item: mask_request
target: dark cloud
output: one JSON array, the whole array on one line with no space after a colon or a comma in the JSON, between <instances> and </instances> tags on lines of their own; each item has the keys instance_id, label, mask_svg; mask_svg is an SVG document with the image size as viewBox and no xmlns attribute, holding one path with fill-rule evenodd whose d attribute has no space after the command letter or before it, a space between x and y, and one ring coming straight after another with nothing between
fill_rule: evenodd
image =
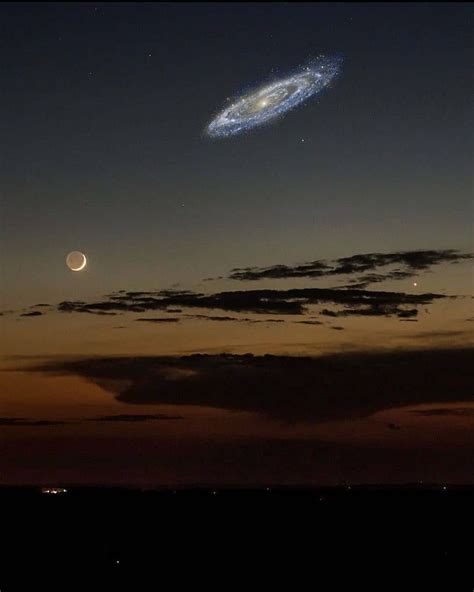
<instances>
[{"instance_id":1,"label":"dark cloud","mask_svg":"<svg viewBox=\"0 0 474 592\"><path fill-rule=\"evenodd\" d=\"M277 265L265 268L236 268L232 270L229 278L237 280L248 280L253 281L263 279L276 279L299 278L315 278L329 275L332 269L329 265L322 261L315 261L292 267L284 265Z\"/></svg>"},{"instance_id":2,"label":"dark cloud","mask_svg":"<svg viewBox=\"0 0 474 592\"><path fill-rule=\"evenodd\" d=\"M435 339L452 338L465 337L473 333L469 331L457 330L441 330L437 331L425 331L410 335L412 339Z\"/></svg>"},{"instance_id":3,"label":"dark cloud","mask_svg":"<svg viewBox=\"0 0 474 592\"><path fill-rule=\"evenodd\" d=\"M223 316L218 316L202 315L198 314L200 315L186 315L186 318L188 318L200 320L204 320L220 322L236 322L246 320L244 319L240 319L235 317Z\"/></svg>"},{"instance_id":4,"label":"dark cloud","mask_svg":"<svg viewBox=\"0 0 474 592\"><path fill-rule=\"evenodd\" d=\"M29 426L38 427L58 425L64 425L72 422L53 420L36 420L25 418L0 417L0 426Z\"/></svg>"},{"instance_id":5,"label":"dark cloud","mask_svg":"<svg viewBox=\"0 0 474 592\"><path fill-rule=\"evenodd\" d=\"M448 250L428 250L406 251L391 253L376 253L355 255L337 260L334 273L356 273L370 271L386 266L395 264L404 266L408 270L417 271L430 269L433 266L448 262L453 263L472 258L473 254L461 253L456 250L450 249Z\"/></svg>"},{"instance_id":6,"label":"dark cloud","mask_svg":"<svg viewBox=\"0 0 474 592\"><path fill-rule=\"evenodd\" d=\"M202 320L221 322L230 322L253 323L281 323L286 322L282 319L259 319L241 318L226 316L217 316L198 314L194 315L186 315L185 314L186 318Z\"/></svg>"},{"instance_id":7,"label":"dark cloud","mask_svg":"<svg viewBox=\"0 0 474 592\"><path fill-rule=\"evenodd\" d=\"M122 310L126 312L127 308L118 306L111 302L86 303L81 301L63 301L57 307L60 312L73 312L94 314L104 316L113 316L118 313L111 311L115 310ZM143 312L143 310L137 310L137 312Z\"/></svg>"},{"instance_id":8,"label":"dark cloud","mask_svg":"<svg viewBox=\"0 0 474 592\"><path fill-rule=\"evenodd\" d=\"M306 313L308 305L329 304L344 306L346 310L336 312L332 311L330 316L347 316L351 315L374 316L415 316L417 311L413 307L431 304L434 300L447 297L440 294L411 294L400 292L390 292L353 289L321 288L302 288L286 290L245 290L207 294L191 292L156 292L153 296L130 292L111 296L109 300L90 303L79 301L67 301L59 304L58 309L62 312L83 312L95 314L115 314L111 311L129 312L164 311L177 305L181 308L198 308L243 313L287 315L301 315ZM207 316L208 320L216 320L220 318Z\"/></svg>"},{"instance_id":9,"label":"dark cloud","mask_svg":"<svg viewBox=\"0 0 474 592\"><path fill-rule=\"evenodd\" d=\"M412 317L416 317L418 313L417 309L411 309L407 310L397 311L397 316L402 319L408 319Z\"/></svg>"},{"instance_id":10,"label":"dark cloud","mask_svg":"<svg viewBox=\"0 0 474 592\"><path fill-rule=\"evenodd\" d=\"M235 280L246 281L253 281L265 279L314 278L327 277L341 275L352 275L365 274L352 281L357 288L364 288L373 283L377 283L388 280L400 280L412 277L419 272L428 270L432 267L444 263L457 263L462 260L471 259L473 255L451 249L447 250L430 250L406 251L391 253L372 253L356 255L345 257L330 261L318 260L295 266L279 265L264 268L250 267L233 269L228 277ZM369 273L391 265L397 265L402 267L385 273Z\"/></svg>"},{"instance_id":11,"label":"dark cloud","mask_svg":"<svg viewBox=\"0 0 474 592\"><path fill-rule=\"evenodd\" d=\"M394 271L383 274L370 274L364 275L350 281L350 285L347 287L353 288L364 289L370 285L376 283L378 283L389 280L398 280L407 279L416 275L411 271Z\"/></svg>"},{"instance_id":12,"label":"dark cloud","mask_svg":"<svg viewBox=\"0 0 474 592\"><path fill-rule=\"evenodd\" d=\"M147 291L130 291L126 292L123 292L126 296L131 297L137 297L153 295L153 292Z\"/></svg>"},{"instance_id":13,"label":"dark cloud","mask_svg":"<svg viewBox=\"0 0 474 592\"><path fill-rule=\"evenodd\" d=\"M155 357L95 358L72 361L62 360L41 364L30 370L46 373L61 373L77 375L113 393L119 401L135 405L144 404L191 405L257 413L281 421L319 422L366 417L382 410L431 403L467 402L474 400L473 381L472 349L419 350L404 352L329 355L317 358L304 357L236 355L227 354L215 355L198 354L180 357Z\"/></svg>"},{"instance_id":14,"label":"dark cloud","mask_svg":"<svg viewBox=\"0 0 474 592\"><path fill-rule=\"evenodd\" d=\"M417 309L401 309L398 305L394 305L374 302L370 306L364 307L348 308L338 311L323 309L321 312L322 315L332 317L364 316L386 316L384 317L396 316L402 318L416 317L418 313Z\"/></svg>"},{"instance_id":15,"label":"dark cloud","mask_svg":"<svg viewBox=\"0 0 474 592\"><path fill-rule=\"evenodd\" d=\"M66 425L71 423L94 422L129 422L133 423L137 422L152 421L179 420L184 418L180 415L154 414L118 414L120 415L101 416L94 418L80 419L75 421L55 420L44 419L40 420L36 420L24 418L0 417L0 426L29 427L41 427L61 425Z\"/></svg>"},{"instance_id":16,"label":"dark cloud","mask_svg":"<svg viewBox=\"0 0 474 592\"><path fill-rule=\"evenodd\" d=\"M417 415L430 417L428 416L474 416L474 408L466 407L468 408L460 407L455 408L436 408L420 410L412 410L411 413Z\"/></svg>"},{"instance_id":17,"label":"dark cloud","mask_svg":"<svg viewBox=\"0 0 474 592\"><path fill-rule=\"evenodd\" d=\"M21 317L32 317L43 316L43 313L39 311L31 311L33 312L29 312L20 314Z\"/></svg>"},{"instance_id":18,"label":"dark cloud","mask_svg":"<svg viewBox=\"0 0 474 592\"><path fill-rule=\"evenodd\" d=\"M138 318L134 321L153 323L177 323L181 320L179 318L171 317L167 318Z\"/></svg>"},{"instance_id":19,"label":"dark cloud","mask_svg":"<svg viewBox=\"0 0 474 592\"><path fill-rule=\"evenodd\" d=\"M103 416L95 418L91 418L87 421L104 422L129 422L133 423L137 422L152 421L180 420L184 418L179 415L153 414L144 414L140 415L134 414L121 414L119 415Z\"/></svg>"}]
</instances>

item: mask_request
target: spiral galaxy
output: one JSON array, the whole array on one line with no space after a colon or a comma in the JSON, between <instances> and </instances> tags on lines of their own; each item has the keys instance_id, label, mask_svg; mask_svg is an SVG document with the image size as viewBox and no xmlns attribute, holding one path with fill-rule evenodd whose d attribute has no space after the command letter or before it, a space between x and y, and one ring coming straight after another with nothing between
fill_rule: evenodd
<instances>
[{"instance_id":1,"label":"spiral galaxy","mask_svg":"<svg viewBox=\"0 0 474 592\"><path fill-rule=\"evenodd\" d=\"M340 73L342 61L340 57L325 57L321 56L288 77L274 81L239 97L229 106L224 109L208 124L206 131L209 136L216 137L225 137L245 132L281 116L310 98L320 93Z\"/></svg>"}]
</instances>

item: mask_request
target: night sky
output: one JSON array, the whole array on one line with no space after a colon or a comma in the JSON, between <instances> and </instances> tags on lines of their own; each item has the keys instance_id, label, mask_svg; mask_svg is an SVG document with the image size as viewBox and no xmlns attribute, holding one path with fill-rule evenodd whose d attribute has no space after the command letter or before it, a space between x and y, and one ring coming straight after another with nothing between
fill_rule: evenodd
<instances>
[{"instance_id":1,"label":"night sky","mask_svg":"<svg viewBox=\"0 0 474 592\"><path fill-rule=\"evenodd\" d=\"M470 366L472 355L472 8L466 4L295 4L5 4L1 8L3 146L1 222L1 325L3 362L0 378L0 483L219 484L385 483L420 481L472 483L474 404ZM267 84L287 77L323 55L341 59L340 73L325 89L275 121L231 137L209 138L205 128L223 108ZM67 268L66 257L72 250L85 253L88 265L76 273Z\"/></svg>"}]
</instances>

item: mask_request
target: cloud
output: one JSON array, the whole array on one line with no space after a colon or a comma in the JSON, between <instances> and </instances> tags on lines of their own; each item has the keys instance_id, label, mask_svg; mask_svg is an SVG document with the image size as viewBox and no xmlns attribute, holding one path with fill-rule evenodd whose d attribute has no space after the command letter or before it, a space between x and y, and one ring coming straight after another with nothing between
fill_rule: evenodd
<instances>
[{"instance_id":1,"label":"cloud","mask_svg":"<svg viewBox=\"0 0 474 592\"><path fill-rule=\"evenodd\" d=\"M134 321L153 323L176 323L180 322L180 318L170 317L168 318L138 318Z\"/></svg>"},{"instance_id":2,"label":"cloud","mask_svg":"<svg viewBox=\"0 0 474 592\"><path fill-rule=\"evenodd\" d=\"M31 311L33 312L29 312L20 314L21 317L34 317L43 316L43 313L39 311Z\"/></svg>"},{"instance_id":3,"label":"cloud","mask_svg":"<svg viewBox=\"0 0 474 592\"><path fill-rule=\"evenodd\" d=\"M0 417L0 426L13 426L17 427L24 426L31 426L38 427L58 425L63 425L71 423L67 421L49 420L35 420L27 418L22 418Z\"/></svg>"},{"instance_id":4,"label":"cloud","mask_svg":"<svg viewBox=\"0 0 474 592\"><path fill-rule=\"evenodd\" d=\"M184 417L180 415L154 414L118 414L120 415L101 416L94 418L79 419L74 421L41 419L37 420L25 418L0 417L0 426L27 427L45 427L50 426L65 425L73 423L77 424L85 422L129 422L134 423L148 421L180 420Z\"/></svg>"},{"instance_id":5,"label":"cloud","mask_svg":"<svg viewBox=\"0 0 474 592\"><path fill-rule=\"evenodd\" d=\"M252 281L263 279L276 279L299 278L315 278L327 275L331 272L332 268L323 261L315 261L301 265L290 267L286 265L276 265L264 268L236 268L231 271L229 279Z\"/></svg>"},{"instance_id":6,"label":"cloud","mask_svg":"<svg viewBox=\"0 0 474 592\"><path fill-rule=\"evenodd\" d=\"M470 407L465 408L463 407L452 408L446 407L448 408L437 408L418 410L411 410L411 413L417 415L429 417L432 416L474 416L474 408Z\"/></svg>"},{"instance_id":7,"label":"cloud","mask_svg":"<svg viewBox=\"0 0 474 592\"><path fill-rule=\"evenodd\" d=\"M186 315L186 318L188 318L200 320L204 320L220 322L234 322L243 321L247 319L240 319L235 317L223 316L215 316L196 314L198 315Z\"/></svg>"},{"instance_id":8,"label":"cloud","mask_svg":"<svg viewBox=\"0 0 474 592\"><path fill-rule=\"evenodd\" d=\"M418 312L417 309L402 309L397 305L374 302L370 306L364 307L348 308L338 311L334 311L326 309L323 309L320 314L331 317L365 316L386 316L384 317L396 316L402 318L408 318L417 316Z\"/></svg>"},{"instance_id":9,"label":"cloud","mask_svg":"<svg viewBox=\"0 0 474 592\"><path fill-rule=\"evenodd\" d=\"M153 414L142 415L134 414L121 414L119 415L103 416L95 418L91 418L87 421L104 422L129 422L133 423L137 422L154 421L177 420L183 419L183 416L177 415Z\"/></svg>"},{"instance_id":10,"label":"cloud","mask_svg":"<svg viewBox=\"0 0 474 592\"><path fill-rule=\"evenodd\" d=\"M356 273L370 271L386 266L396 264L404 266L409 270L415 271L426 270L433 266L448 262L453 263L472 258L473 254L462 253L453 249L447 250L427 250L405 251L390 253L375 253L356 255L338 259L334 273Z\"/></svg>"},{"instance_id":11,"label":"cloud","mask_svg":"<svg viewBox=\"0 0 474 592\"><path fill-rule=\"evenodd\" d=\"M318 260L294 266L278 265L262 268L255 267L239 268L234 268L227 278L242 281L254 281L266 279L315 278L343 275L352 275L365 274L352 281L357 288L364 288L373 283L377 283L388 280L400 280L415 276L418 272L428 270L434 266L444 263L457 263L463 260L471 259L474 255L451 249L447 250L431 250L403 251L391 253L376 253L360 254L329 261ZM402 267L383 273L368 273L393 265L397 265Z\"/></svg>"},{"instance_id":12,"label":"cloud","mask_svg":"<svg viewBox=\"0 0 474 592\"><path fill-rule=\"evenodd\" d=\"M353 288L365 289L367 287L372 284L381 282L389 280L398 280L407 279L415 275L417 275L410 271L395 271L384 274L374 274L374 273L361 276L358 278L351 280L348 287Z\"/></svg>"},{"instance_id":13,"label":"cloud","mask_svg":"<svg viewBox=\"0 0 474 592\"><path fill-rule=\"evenodd\" d=\"M226 316L217 316L198 314L192 315L187 313L186 318L219 322L230 322L253 323L281 323L286 322L282 319L258 319L242 318Z\"/></svg>"},{"instance_id":14,"label":"cloud","mask_svg":"<svg viewBox=\"0 0 474 592\"><path fill-rule=\"evenodd\" d=\"M329 355L317 358L266 355L262 356L225 354L217 355L198 354L180 357L164 356L151 357L93 358L52 361L33 367L31 371L79 376L113 393L118 401L135 405L145 404L190 405L257 413L272 419L287 422L319 422L366 417L385 409L432 403L455 403L473 401L472 349L444 349L401 352ZM453 376L457 385L453 389Z\"/></svg>"},{"instance_id":15,"label":"cloud","mask_svg":"<svg viewBox=\"0 0 474 592\"><path fill-rule=\"evenodd\" d=\"M116 314L111 311L130 312L164 311L177 305L182 309L198 308L243 313L285 315L304 315L309 305L329 304L345 306L345 310L337 312L332 311L321 313L333 316L416 316L416 306L431 304L435 300L447 297L440 294L410 294L402 292L390 292L353 289L321 288L300 288L285 290L241 290L204 294L192 292L181 292L163 291L145 294L128 292L109 296L109 300L87 303L80 301L66 301L58 305L58 311L71 313ZM224 317L200 315L193 315L197 318L206 318L210 320L219 320ZM227 317L226 320L243 320Z\"/></svg>"},{"instance_id":16,"label":"cloud","mask_svg":"<svg viewBox=\"0 0 474 592\"><path fill-rule=\"evenodd\" d=\"M414 339L437 339L450 338L465 337L469 335L472 335L471 331L463 330L441 330L437 331L425 331L410 335Z\"/></svg>"},{"instance_id":17,"label":"cloud","mask_svg":"<svg viewBox=\"0 0 474 592\"><path fill-rule=\"evenodd\" d=\"M56 308L61 312L68 312L87 313L106 316L110 315L114 316L118 313L111 311L115 310L127 310L127 308L114 305L113 303L107 302L101 302L89 304L82 301L62 301ZM143 312L143 310L137 310L137 312Z\"/></svg>"}]
</instances>

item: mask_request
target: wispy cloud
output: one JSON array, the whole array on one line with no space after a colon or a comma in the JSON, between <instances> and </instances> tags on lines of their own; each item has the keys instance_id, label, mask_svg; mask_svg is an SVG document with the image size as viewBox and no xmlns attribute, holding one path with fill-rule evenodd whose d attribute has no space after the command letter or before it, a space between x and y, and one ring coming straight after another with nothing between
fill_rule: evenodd
<instances>
[{"instance_id":1,"label":"wispy cloud","mask_svg":"<svg viewBox=\"0 0 474 592\"><path fill-rule=\"evenodd\" d=\"M36 427L52 426L59 425L64 425L72 422L60 420L37 420L25 418L0 417L0 426L12 426L19 427L23 426Z\"/></svg>"},{"instance_id":2,"label":"wispy cloud","mask_svg":"<svg viewBox=\"0 0 474 592\"><path fill-rule=\"evenodd\" d=\"M156 324L163 323L176 323L180 322L180 318L170 317L168 318L138 318L134 320L136 321L141 322L154 323L158 323Z\"/></svg>"},{"instance_id":3,"label":"wispy cloud","mask_svg":"<svg viewBox=\"0 0 474 592\"><path fill-rule=\"evenodd\" d=\"M447 250L430 250L404 251L389 253L377 253L359 254L328 261L324 260L318 260L298 265L291 266L279 264L264 268L252 267L233 269L228 277L235 280L246 281L255 281L265 279L317 278L347 275L351 276L358 275L356 279L350 280L351 284L360 288L364 288L371 284L389 280L402 280L415 276L421 271L426 271L437 265L444 263L454 263L473 258L472 254L459 252L453 249ZM395 265L399 268L383 273L374 273L380 269Z\"/></svg>"},{"instance_id":4,"label":"wispy cloud","mask_svg":"<svg viewBox=\"0 0 474 592\"><path fill-rule=\"evenodd\" d=\"M411 410L411 413L417 415L429 417L434 416L454 416L463 417L474 416L474 407L447 407L445 408L435 408L419 410Z\"/></svg>"},{"instance_id":5,"label":"wispy cloud","mask_svg":"<svg viewBox=\"0 0 474 592\"><path fill-rule=\"evenodd\" d=\"M63 420L56 420L44 419L36 420L28 418L0 417L0 426L21 427L43 427L67 425L72 423L77 424L88 422L113 422L138 423L148 421L156 421L179 420L183 419L183 416L179 415L155 414L119 414L117 415L110 415L91 418L80 418L73 421Z\"/></svg>"},{"instance_id":6,"label":"wispy cloud","mask_svg":"<svg viewBox=\"0 0 474 592\"><path fill-rule=\"evenodd\" d=\"M94 418L91 418L87 421L102 422L128 422L133 423L151 421L156 421L179 420L183 419L183 416L179 415L153 414L121 414L117 415L111 415L98 417Z\"/></svg>"}]
</instances>

